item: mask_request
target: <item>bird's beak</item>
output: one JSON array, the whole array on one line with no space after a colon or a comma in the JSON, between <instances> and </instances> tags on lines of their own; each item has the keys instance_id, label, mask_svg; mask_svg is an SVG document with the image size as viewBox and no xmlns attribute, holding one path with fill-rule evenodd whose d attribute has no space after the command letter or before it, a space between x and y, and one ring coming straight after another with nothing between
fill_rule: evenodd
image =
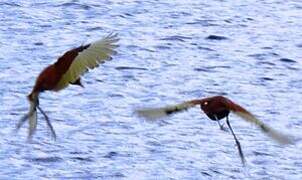
<instances>
[{"instance_id":1,"label":"bird's beak","mask_svg":"<svg viewBox=\"0 0 302 180\"><path fill-rule=\"evenodd\" d=\"M80 79L79 79L74 82L72 82L69 84L81 86L83 89L84 87Z\"/></svg>"}]
</instances>

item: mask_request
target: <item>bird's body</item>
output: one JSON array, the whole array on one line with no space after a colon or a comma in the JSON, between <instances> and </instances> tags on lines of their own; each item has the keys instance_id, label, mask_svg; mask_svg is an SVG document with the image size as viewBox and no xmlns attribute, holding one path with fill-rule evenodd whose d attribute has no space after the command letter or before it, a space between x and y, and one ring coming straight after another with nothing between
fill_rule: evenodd
<instances>
[{"instance_id":1,"label":"bird's body","mask_svg":"<svg viewBox=\"0 0 302 180\"><path fill-rule=\"evenodd\" d=\"M42 92L46 90L54 91L58 91L68 86L68 84L64 87L57 87L57 86L61 79L63 75L67 72L75 58L80 52L84 50L90 46L90 44L87 45L79 47L68 51L62 56L58 59L58 61L53 64L50 65L43 70L39 75L36 80L34 87L32 91L29 95L29 99L32 99L32 95L35 94ZM69 82L70 84L81 85L80 76L76 81L72 82Z\"/></svg>"},{"instance_id":2,"label":"bird's body","mask_svg":"<svg viewBox=\"0 0 302 180\"><path fill-rule=\"evenodd\" d=\"M215 96L213 97L202 99L202 102L200 102L200 106L204 113L212 120L217 121L222 119L228 116L230 112L230 110L227 105L229 103L230 103L227 99L222 96Z\"/></svg>"},{"instance_id":3,"label":"bird's body","mask_svg":"<svg viewBox=\"0 0 302 180\"><path fill-rule=\"evenodd\" d=\"M111 56L115 53L114 49L118 46L115 44L118 40L118 39L116 34L111 34L98 41L82 46L69 50L54 63L45 68L39 75L36 80L35 84L31 92L28 96L28 100L30 101L30 109L28 113L21 119L17 125L18 130L26 120L29 119L29 138L31 138L34 133L36 129L37 123L37 113L36 109L38 108L45 117L47 123L51 130L54 137L56 136L53 128L45 113L39 106L39 94L44 91L58 91L68 87L69 84L78 85L83 87L81 80L81 76L90 69L96 68L99 64L111 59Z\"/></svg>"},{"instance_id":4,"label":"bird's body","mask_svg":"<svg viewBox=\"0 0 302 180\"><path fill-rule=\"evenodd\" d=\"M45 68L40 74L36 80L36 82L32 91L31 94L45 91L46 90L54 90L56 85L57 85L59 81L62 76L63 75L59 72L59 68L58 68L53 64Z\"/></svg>"},{"instance_id":5,"label":"bird's body","mask_svg":"<svg viewBox=\"0 0 302 180\"><path fill-rule=\"evenodd\" d=\"M230 111L247 121L256 125L265 133L273 139L281 144L292 144L293 140L289 137L275 130L264 123L258 119L252 114L244 108L225 97L221 96L212 96L214 97L209 97L201 99L196 99L184 102L179 104L158 108L149 108L137 110L137 113L148 120L152 120L153 121L175 113L180 112L199 105L201 109L210 119L218 122L224 118L225 118L228 126L231 132L234 137L243 164L245 161L242 150L241 151L241 146L230 124L228 116L229 117Z\"/></svg>"}]
</instances>

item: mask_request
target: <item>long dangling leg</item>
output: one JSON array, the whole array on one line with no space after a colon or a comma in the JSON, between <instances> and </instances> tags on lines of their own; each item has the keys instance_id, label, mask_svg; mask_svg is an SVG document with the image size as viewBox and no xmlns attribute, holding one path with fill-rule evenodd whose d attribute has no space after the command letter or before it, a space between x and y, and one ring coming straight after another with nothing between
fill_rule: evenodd
<instances>
[{"instance_id":1,"label":"long dangling leg","mask_svg":"<svg viewBox=\"0 0 302 180\"><path fill-rule=\"evenodd\" d=\"M221 124L219 119L216 117L218 116L214 116L219 126L222 131L226 131L227 133L227 129Z\"/></svg>"},{"instance_id":2,"label":"long dangling leg","mask_svg":"<svg viewBox=\"0 0 302 180\"><path fill-rule=\"evenodd\" d=\"M236 137L236 136L230 124L228 116L227 115L226 120L227 124L229 128L230 129L233 136L235 140L239 153L241 160L243 164L244 166L246 161L245 159L241 148L241 147L240 143Z\"/></svg>"},{"instance_id":3,"label":"long dangling leg","mask_svg":"<svg viewBox=\"0 0 302 180\"><path fill-rule=\"evenodd\" d=\"M41 109L39 105L37 107L43 115L44 116L48 127L50 128L52 136L54 139L55 141L56 139L56 134L54 129L48 117L45 112Z\"/></svg>"},{"instance_id":4,"label":"long dangling leg","mask_svg":"<svg viewBox=\"0 0 302 180\"><path fill-rule=\"evenodd\" d=\"M227 131L225 132L229 131L221 124L219 120L217 121L219 126L222 131Z\"/></svg>"}]
</instances>

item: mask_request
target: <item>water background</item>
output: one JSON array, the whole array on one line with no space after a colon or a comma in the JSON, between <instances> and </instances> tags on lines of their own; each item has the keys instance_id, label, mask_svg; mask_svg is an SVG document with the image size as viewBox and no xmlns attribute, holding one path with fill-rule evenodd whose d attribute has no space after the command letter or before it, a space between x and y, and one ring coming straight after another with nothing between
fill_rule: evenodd
<instances>
[{"instance_id":1,"label":"water background","mask_svg":"<svg viewBox=\"0 0 302 180\"><path fill-rule=\"evenodd\" d=\"M302 106L301 102L302 96L302 2L298 0L287 1L275 0L212 1L180 0L159 1L121 0L62 0L52 1L48 0L34 1L0 0L0 7L0 153L0 179L197 179L302 179ZM110 32L118 32L120 39L118 53L112 60L85 75L83 80L85 88L72 86L58 93L48 92L41 94L40 104L50 117L58 135L58 141L52 141L42 116L40 115L38 130L32 143L26 143L26 126L17 134L12 133L15 125L28 108L27 95L31 89L39 72L69 49L101 38ZM196 108L184 113L172 116L159 123L147 123L133 113L134 108L160 106L213 95L224 95L247 108L265 122L283 132L295 136L297 143L292 146L280 146L261 133L257 128L234 116L230 117L233 128L240 141L248 163L246 168L242 167L233 138L230 133L221 131L216 123L211 121Z\"/></svg>"}]
</instances>

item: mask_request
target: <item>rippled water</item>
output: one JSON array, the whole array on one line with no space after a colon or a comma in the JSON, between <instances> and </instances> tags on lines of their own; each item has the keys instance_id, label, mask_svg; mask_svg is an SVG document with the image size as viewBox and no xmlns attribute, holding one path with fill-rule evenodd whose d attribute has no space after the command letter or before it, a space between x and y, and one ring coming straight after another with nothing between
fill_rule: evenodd
<instances>
[{"instance_id":1,"label":"rippled water","mask_svg":"<svg viewBox=\"0 0 302 180\"><path fill-rule=\"evenodd\" d=\"M287 1L275 0L216 1L173 0L165 2L155 1L115 0L111 1L85 0L32 1L2 0L0 4L0 100L1 134L0 141L0 179L189 179L302 179L302 121L301 117L302 111L301 99L302 77L302 4L300 0ZM41 116L34 143L26 143L26 127L17 134L13 133L15 124L27 110L28 106L26 96L30 91L39 72L46 66L52 63L67 50L73 47L96 40L112 31L119 33L120 39L118 53L113 60L84 76L85 89L72 86L58 93L47 92L42 95L40 102L49 115L58 134L58 140L53 142ZM160 123L148 123L135 116L133 110L138 107L159 106L217 94L223 94L249 109L261 119L277 129L294 136L297 141L296 145L283 147L271 141L256 128L234 116L230 117L235 131L241 142L247 161L247 168L242 167L232 136L228 133L220 130L216 123L209 120L196 109L170 117Z\"/></svg>"}]
</instances>

